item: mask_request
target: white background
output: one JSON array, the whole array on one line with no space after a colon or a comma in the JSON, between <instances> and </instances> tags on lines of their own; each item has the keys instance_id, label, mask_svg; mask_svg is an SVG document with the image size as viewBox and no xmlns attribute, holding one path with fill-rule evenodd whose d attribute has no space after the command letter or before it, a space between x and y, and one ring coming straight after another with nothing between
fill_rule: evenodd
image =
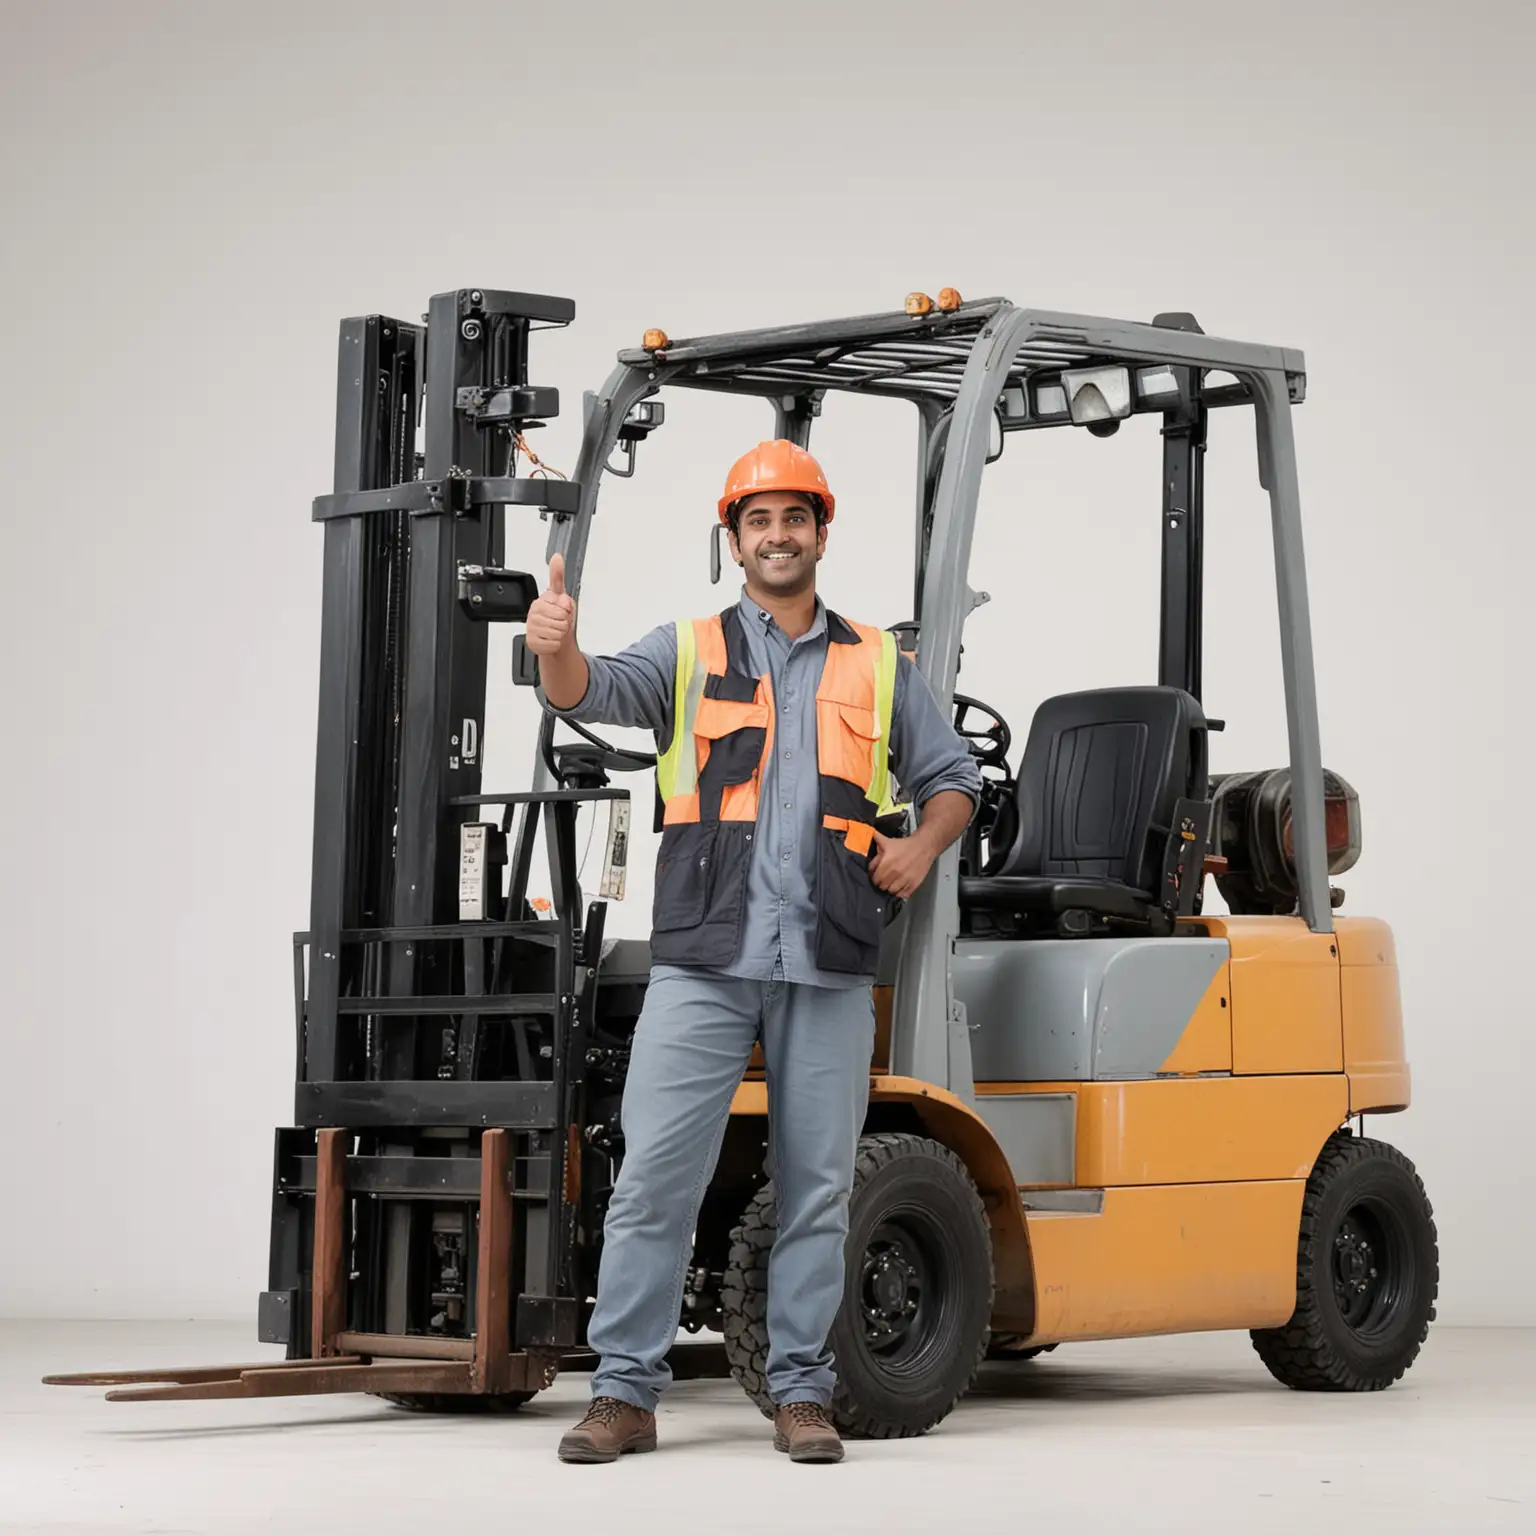
<instances>
[{"instance_id":1,"label":"white background","mask_svg":"<svg viewBox=\"0 0 1536 1536\"><path fill-rule=\"evenodd\" d=\"M1311 385L1297 422L1325 756L1362 794L1366 845L1346 910L1382 914L1398 933L1415 1083L1413 1110L1372 1124L1416 1157L1435 1201L1444 1251L1442 1319L1466 1324L1536 1322L1531 1224L1530 763L1530 536L1532 9L1512 4L736 5L56 5L0 3L0 384L3 863L0 922L0 1315L251 1317L265 1274L272 1127L289 1119L293 1044L289 935L306 922L321 544L308 503L330 485L337 320L366 311L415 318L433 292L472 284L562 293L578 302L574 328L539 338L532 376L561 388L565 413L537 442L552 463L574 460L583 392L652 324L676 336L892 308L914 287L1132 318L1187 307L1210 332L1305 349ZM972 581L995 598L973 618L960 686L1000 704L1021 736L1037 699L1061 688L1153 680L1156 662L1157 437L1141 421L1106 443L1069 431L1015 438L985 484ZM588 649L614 649L657 622L729 600L707 584L706 532L726 464L772 426L748 403L676 395L633 483L610 482L595 530L580 631ZM1266 503L1256 484L1251 419L1233 412L1214 422L1208 476L1207 705L1229 721L1214 767L1278 765L1286 755ZM882 625L908 615L913 449L908 407L834 400L814 439L840 499L822 590L849 615ZM489 788L525 777L533 701L507 684L504 636L488 726ZM643 856L617 931L643 934L650 891ZM536 560L545 528L533 522L508 560Z\"/></svg>"}]
</instances>

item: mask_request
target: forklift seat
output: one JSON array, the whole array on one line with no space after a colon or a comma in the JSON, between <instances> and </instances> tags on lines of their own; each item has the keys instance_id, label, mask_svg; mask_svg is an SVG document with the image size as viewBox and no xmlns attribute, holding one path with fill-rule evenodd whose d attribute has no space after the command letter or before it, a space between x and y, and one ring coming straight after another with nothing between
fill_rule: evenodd
<instances>
[{"instance_id":1,"label":"forklift seat","mask_svg":"<svg viewBox=\"0 0 1536 1536\"><path fill-rule=\"evenodd\" d=\"M1181 798L1204 800L1207 795L1207 724L1199 702L1187 692L1172 687L1146 686L1064 694L1044 701L1034 716L1016 782L1017 829L1011 845L993 873L960 879L961 909L1013 916L1029 925L1044 917L1057 932L1085 932L1096 918L1156 925L1162 916L1157 895L1176 804Z\"/></svg>"}]
</instances>

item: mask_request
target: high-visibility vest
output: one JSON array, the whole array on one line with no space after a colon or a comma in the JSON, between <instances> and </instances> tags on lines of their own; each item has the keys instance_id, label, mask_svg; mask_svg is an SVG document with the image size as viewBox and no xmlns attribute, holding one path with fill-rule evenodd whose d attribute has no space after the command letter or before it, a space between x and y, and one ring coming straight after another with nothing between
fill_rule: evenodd
<instances>
[{"instance_id":1,"label":"high-visibility vest","mask_svg":"<svg viewBox=\"0 0 1536 1536\"><path fill-rule=\"evenodd\" d=\"M764 767L773 748L775 709L770 675L752 673L741 615L735 607L708 618L678 621L672 738L658 745L657 785L662 809L662 844L657 864L651 957L662 963L728 965L738 952L745 911L746 882ZM827 654L816 694L817 753L823 833L817 861L817 964L825 970L871 974L875 967L887 899L868 878L867 860L876 818L892 811L889 749L897 664L897 640L889 632L851 623L827 611Z\"/></svg>"}]
</instances>

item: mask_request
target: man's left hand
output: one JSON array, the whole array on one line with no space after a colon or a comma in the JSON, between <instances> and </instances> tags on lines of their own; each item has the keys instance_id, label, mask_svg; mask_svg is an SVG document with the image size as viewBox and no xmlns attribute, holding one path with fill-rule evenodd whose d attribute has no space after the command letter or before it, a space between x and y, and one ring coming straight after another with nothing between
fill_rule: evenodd
<instances>
[{"instance_id":1,"label":"man's left hand","mask_svg":"<svg viewBox=\"0 0 1536 1536\"><path fill-rule=\"evenodd\" d=\"M889 838L876 831L873 835L873 848L869 860L869 877L877 887L895 897L907 899L916 891L929 872L936 856L928 840L919 832L907 837Z\"/></svg>"}]
</instances>

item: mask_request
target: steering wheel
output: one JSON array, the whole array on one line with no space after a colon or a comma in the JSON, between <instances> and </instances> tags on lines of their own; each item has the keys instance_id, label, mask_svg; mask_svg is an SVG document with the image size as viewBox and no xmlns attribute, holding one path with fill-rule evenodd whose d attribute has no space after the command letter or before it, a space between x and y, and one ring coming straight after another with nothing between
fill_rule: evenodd
<instances>
[{"instance_id":1,"label":"steering wheel","mask_svg":"<svg viewBox=\"0 0 1536 1536\"><path fill-rule=\"evenodd\" d=\"M1003 718L991 707L972 697L955 693L954 698L954 729L967 743L973 755L981 766L994 768L1006 774L1008 770L1008 753L1011 748L1011 729ZM982 729L968 727L967 718L972 710L988 718L989 724Z\"/></svg>"},{"instance_id":2,"label":"steering wheel","mask_svg":"<svg viewBox=\"0 0 1536 1536\"><path fill-rule=\"evenodd\" d=\"M615 747L577 722L565 718L564 723L578 735L602 752L602 767L615 772L635 772L655 768L657 761L657 754ZM546 710L540 728L539 745L544 761L556 783L564 783L566 776L562 773L553 747L553 733L556 715Z\"/></svg>"},{"instance_id":3,"label":"steering wheel","mask_svg":"<svg viewBox=\"0 0 1536 1536\"><path fill-rule=\"evenodd\" d=\"M969 874L993 873L1005 861L1017 831L1014 778L1007 758L1012 744L1011 728L995 709L967 695L954 694L954 729L965 741L982 774L981 804L962 838L960 849L962 873ZM988 723L979 727L968 720L972 712L984 717Z\"/></svg>"}]
</instances>

